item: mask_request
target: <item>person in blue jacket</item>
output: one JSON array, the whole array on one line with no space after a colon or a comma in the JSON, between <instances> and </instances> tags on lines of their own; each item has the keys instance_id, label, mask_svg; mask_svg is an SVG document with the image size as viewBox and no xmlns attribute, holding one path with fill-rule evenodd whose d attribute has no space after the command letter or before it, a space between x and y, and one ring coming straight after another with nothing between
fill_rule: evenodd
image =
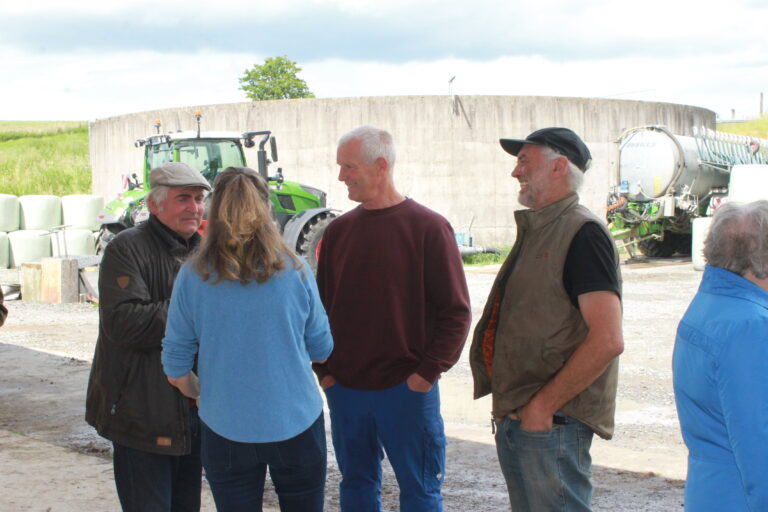
<instances>
[{"instance_id":1,"label":"person in blue jacket","mask_svg":"<svg viewBox=\"0 0 768 512\"><path fill-rule=\"evenodd\" d=\"M327 455L322 399L311 368L311 361L323 361L330 355L333 345L328 322L310 267L287 248L272 217L267 183L250 168L228 168L216 180L205 236L199 251L182 267L174 285L163 344L162 363L169 381L188 397L199 400L202 462L218 511L261 510L266 471L270 472L282 510L307 512L323 510ZM196 356L198 375L193 372Z\"/></svg>"},{"instance_id":2,"label":"person in blue jacket","mask_svg":"<svg viewBox=\"0 0 768 512\"><path fill-rule=\"evenodd\" d=\"M717 210L704 243L704 253L707 263L699 289L678 327L673 359L674 391L683 438L689 451L685 499L685 511L768 511L768 200L742 205L728 204Z\"/></svg>"}]
</instances>

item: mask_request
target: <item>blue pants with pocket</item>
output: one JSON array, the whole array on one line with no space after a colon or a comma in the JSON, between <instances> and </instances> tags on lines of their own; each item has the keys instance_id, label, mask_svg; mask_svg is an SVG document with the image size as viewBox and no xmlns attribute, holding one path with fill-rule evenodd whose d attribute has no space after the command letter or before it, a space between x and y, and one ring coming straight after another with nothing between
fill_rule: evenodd
<instances>
[{"instance_id":1,"label":"blue pants with pocket","mask_svg":"<svg viewBox=\"0 0 768 512\"><path fill-rule=\"evenodd\" d=\"M507 417L497 424L496 440L497 452L502 472L506 481L512 509L517 512L559 511L566 512L587 512L591 510L592 487L591 482L591 460L590 451L593 433L586 425L570 417L561 417L562 424L554 424L552 429L547 431L528 431L521 428L521 422Z\"/></svg>"},{"instance_id":2,"label":"blue pants with pocket","mask_svg":"<svg viewBox=\"0 0 768 512\"><path fill-rule=\"evenodd\" d=\"M444 479L446 439L440 409L439 391L437 383L427 393L413 392L404 383L388 389L371 391L346 388L337 383L326 390L332 425L332 438L342 479L340 486L340 503L342 512L381 512L381 488L382 472L381 463L385 452L394 470L400 489L400 508L402 512L442 511L441 485Z\"/></svg>"}]
</instances>

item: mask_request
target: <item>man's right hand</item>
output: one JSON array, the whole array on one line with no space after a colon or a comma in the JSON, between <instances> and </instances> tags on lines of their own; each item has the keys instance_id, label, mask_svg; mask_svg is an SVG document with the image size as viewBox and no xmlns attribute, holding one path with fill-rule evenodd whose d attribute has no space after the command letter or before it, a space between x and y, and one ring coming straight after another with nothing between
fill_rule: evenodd
<instances>
[{"instance_id":1,"label":"man's right hand","mask_svg":"<svg viewBox=\"0 0 768 512\"><path fill-rule=\"evenodd\" d=\"M320 385L323 390L325 390L332 386L336 383L336 379L331 375L327 375L320 381Z\"/></svg>"}]
</instances>

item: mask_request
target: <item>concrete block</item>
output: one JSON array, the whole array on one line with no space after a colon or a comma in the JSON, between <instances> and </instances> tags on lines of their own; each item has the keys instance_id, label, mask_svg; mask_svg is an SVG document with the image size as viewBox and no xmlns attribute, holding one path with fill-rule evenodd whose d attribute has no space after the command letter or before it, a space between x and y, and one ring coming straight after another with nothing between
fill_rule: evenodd
<instances>
[{"instance_id":1,"label":"concrete block","mask_svg":"<svg viewBox=\"0 0 768 512\"><path fill-rule=\"evenodd\" d=\"M21 292L21 296L24 301L40 302L41 298L41 263L23 263L21 266L20 278Z\"/></svg>"},{"instance_id":2,"label":"concrete block","mask_svg":"<svg viewBox=\"0 0 768 512\"><path fill-rule=\"evenodd\" d=\"M77 260L66 258L44 258L41 262L41 274L40 301L54 303L70 303L79 301L79 292L78 267Z\"/></svg>"}]
</instances>

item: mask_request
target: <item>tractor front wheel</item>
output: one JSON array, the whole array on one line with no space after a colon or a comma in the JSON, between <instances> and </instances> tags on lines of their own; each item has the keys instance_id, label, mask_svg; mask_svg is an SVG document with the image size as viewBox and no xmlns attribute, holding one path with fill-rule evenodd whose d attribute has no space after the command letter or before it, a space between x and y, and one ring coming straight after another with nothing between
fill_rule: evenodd
<instances>
[{"instance_id":1,"label":"tractor front wheel","mask_svg":"<svg viewBox=\"0 0 768 512\"><path fill-rule=\"evenodd\" d=\"M336 216L333 212L324 212L314 217L304 225L297 241L296 247L296 251L300 256L304 257L309 264L313 273L316 274L317 270L317 264L323 236L326 228Z\"/></svg>"}]
</instances>

